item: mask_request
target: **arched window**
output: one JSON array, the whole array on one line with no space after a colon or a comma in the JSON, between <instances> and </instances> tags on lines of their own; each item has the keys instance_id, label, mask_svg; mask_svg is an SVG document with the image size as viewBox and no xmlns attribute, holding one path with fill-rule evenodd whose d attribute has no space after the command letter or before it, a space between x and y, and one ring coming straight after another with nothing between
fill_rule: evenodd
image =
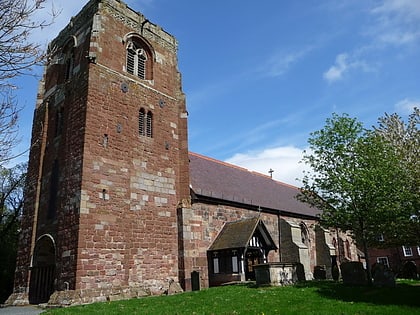
<instances>
[{"instance_id":1,"label":"arched window","mask_svg":"<svg viewBox=\"0 0 420 315\"><path fill-rule=\"evenodd\" d=\"M149 137L153 137L153 114L149 111L146 115L146 136Z\"/></svg>"},{"instance_id":2,"label":"arched window","mask_svg":"<svg viewBox=\"0 0 420 315\"><path fill-rule=\"evenodd\" d=\"M309 237L309 232L307 227L303 222L300 224L301 232L301 239L303 244L309 247L310 240Z\"/></svg>"},{"instance_id":3,"label":"arched window","mask_svg":"<svg viewBox=\"0 0 420 315\"><path fill-rule=\"evenodd\" d=\"M151 111L146 112L144 108L139 109L139 135L144 136L146 136L152 138L153 136L153 115Z\"/></svg>"},{"instance_id":4,"label":"arched window","mask_svg":"<svg viewBox=\"0 0 420 315\"><path fill-rule=\"evenodd\" d=\"M144 136L145 134L145 111L142 107L139 111L139 135Z\"/></svg>"},{"instance_id":5,"label":"arched window","mask_svg":"<svg viewBox=\"0 0 420 315\"><path fill-rule=\"evenodd\" d=\"M153 69L152 65L153 57L153 52L151 47L139 34L133 33L127 34L124 39L124 42L126 42L126 71L131 74L136 76L144 80L151 80L153 77Z\"/></svg>"},{"instance_id":6,"label":"arched window","mask_svg":"<svg viewBox=\"0 0 420 315\"><path fill-rule=\"evenodd\" d=\"M66 81L70 79L71 79L72 75L73 75L74 61L73 51L71 51L66 55L65 68L65 79Z\"/></svg>"},{"instance_id":7,"label":"arched window","mask_svg":"<svg viewBox=\"0 0 420 315\"><path fill-rule=\"evenodd\" d=\"M127 48L127 72L134 75L138 76L141 79L146 79L146 66L147 56L143 48L137 47L136 43L132 42L129 42L129 44Z\"/></svg>"},{"instance_id":8,"label":"arched window","mask_svg":"<svg viewBox=\"0 0 420 315\"><path fill-rule=\"evenodd\" d=\"M64 77L66 82L67 81L71 79L73 75L73 71L75 66L75 59L74 52L77 42L74 36L71 36L70 38L65 45L63 49L63 55L65 68L65 72Z\"/></svg>"}]
</instances>

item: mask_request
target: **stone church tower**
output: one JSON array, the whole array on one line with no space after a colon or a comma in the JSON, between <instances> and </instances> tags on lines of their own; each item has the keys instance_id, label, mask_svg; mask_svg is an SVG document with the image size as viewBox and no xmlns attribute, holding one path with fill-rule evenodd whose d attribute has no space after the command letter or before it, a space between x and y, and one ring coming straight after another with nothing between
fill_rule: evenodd
<instances>
[{"instance_id":1,"label":"stone church tower","mask_svg":"<svg viewBox=\"0 0 420 315\"><path fill-rule=\"evenodd\" d=\"M82 10L49 45L48 58L40 88L34 116L21 244L18 256L14 293L10 299L36 303L47 302L54 291L59 291L70 303L99 301L113 296L117 298L141 295L143 291L157 293L168 289L169 283L178 283L182 264L179 253L177 209L189 203L188 147L187 142L187 114L180 74L177 67L177 42L175 38L118 0L90 0Z\"/></svg>"}]
</instances>

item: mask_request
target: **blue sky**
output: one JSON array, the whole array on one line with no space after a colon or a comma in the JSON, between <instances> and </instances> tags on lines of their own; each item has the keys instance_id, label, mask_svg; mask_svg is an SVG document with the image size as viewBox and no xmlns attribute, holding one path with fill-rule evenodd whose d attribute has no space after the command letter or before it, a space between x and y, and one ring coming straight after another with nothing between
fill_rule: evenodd
<instances>
[{"instance_id":1,"label":"blue sky","mask_svg":"<svg viewBox=\"0 0 420 315\"><path fill-rule=\"evenodd\" d=\"M420 0L330 0L287 1L269 0L262 1L234 0L193 1L189 0L125 0L127 4L176 37L179 43L178 57L189 114L189 150L269 175L269 168L274 169L273 178L299 186L295 179L302 177L303 165L299 164L310 133L323 127L326 119L333 113L346 113L370 127L385 113L398 113L405 118L414 106L420 107ZM33 35L34 40L44 44L51 40L88 1L82 0L47 0L46 9L42 13L45 18L51 5L62 12L52 26ZM26 77L18 80L18 100L24 108L20 124L22 141L20 149L28 147L37 87L37 78ZM35 73L41 73L40 69L35 69Z\"/></svg>"}]
</instances>

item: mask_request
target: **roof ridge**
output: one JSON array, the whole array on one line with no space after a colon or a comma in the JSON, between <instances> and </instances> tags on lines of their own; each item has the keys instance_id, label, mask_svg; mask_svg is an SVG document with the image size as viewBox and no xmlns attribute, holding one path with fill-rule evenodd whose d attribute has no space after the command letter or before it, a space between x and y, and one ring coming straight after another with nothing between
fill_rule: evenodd
<instances>
[{"instance_id":1,"label":"roof ridge","mask_svg":"<svg viewBox=\"0 0 420 315\"><path fill-rule=\"evenodd\" d=\"M223 165L233 168L234 168L246 171L251 173L254 171L251 171L243 167L239 166L226 162L213 158L206 156L193 152L190 151L189 154L205 159L209 161L210 161Z\"/></svg>"}]
</instances>

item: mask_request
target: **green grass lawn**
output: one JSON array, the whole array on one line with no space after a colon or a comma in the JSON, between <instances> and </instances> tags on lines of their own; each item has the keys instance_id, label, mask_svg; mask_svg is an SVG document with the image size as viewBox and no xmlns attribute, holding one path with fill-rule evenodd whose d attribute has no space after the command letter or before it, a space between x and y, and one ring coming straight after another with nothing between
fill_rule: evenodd
<instances>
[{"instance_id":1,"label":"green grass lawn","mask_svg":"<svg viewBox=\"0 0 420 315\"><path fill-rule=\"evenodd\" d=\"M420 282L411 281L398 282L397 288L349 287L342 284L328 281L314 281L286 287L255 287L243 285L226 286L168 296L150 297L121 301L98 303L82 306L48 310L42 315L79 314L99 314L103 315L128 314L197 314L256 314L260 315L281 314L315 314L319 315L328 314L340 315L345 314L361 315L365 314L392 315L420 314Z\"/></svg>"}]
</instances>

